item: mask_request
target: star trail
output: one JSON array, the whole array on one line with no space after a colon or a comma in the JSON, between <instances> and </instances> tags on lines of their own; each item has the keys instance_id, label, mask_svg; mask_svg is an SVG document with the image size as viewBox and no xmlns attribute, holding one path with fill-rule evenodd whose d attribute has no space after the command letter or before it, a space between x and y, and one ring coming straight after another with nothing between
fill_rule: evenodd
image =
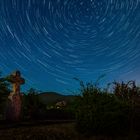
<instances>
[{"instance_id":1,"label":"star trail","mask_svg":"<svg viewBox=\"0 0 140 140\"><path fill-rule=\"evenodd\" d=\"M77 83L72 77L76 77L84 81L96 80L100 75L105 74L104 83L116 80L135 80L140 84L140 7L140 0L0 0L0 70L6 75L17 69L21 71L26 81L25 88L33 87L42 90L55 91L60 92L65 94L69 94L69 90L73 91L78 88Z\"/></svg>"}]
</instances>

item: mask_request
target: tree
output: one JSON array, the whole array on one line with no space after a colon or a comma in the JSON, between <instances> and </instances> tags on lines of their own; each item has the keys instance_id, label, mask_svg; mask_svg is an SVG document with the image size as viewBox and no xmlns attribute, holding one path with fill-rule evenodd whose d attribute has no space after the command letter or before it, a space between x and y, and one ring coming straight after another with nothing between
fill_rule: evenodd
<instances>
[{"instance_id":1,"label":"tree","mask_svg":"<svg viewBox=\"0 0 140 140\"><path fill-rule=\"evenodd\" d=\"M129 127L129 116L128 116L130 109L130 103L117 97L116 95L108 93L105 89L105 91L101 89L92 83L89 83L85 84L82 82L80 82L81 88L81 93L77 99L76 101L77 103L77 109L76 113L77 127L80 132L88 134L105 134L110 135L119 134L123 134L127 132Z\"/></svg>"},{"instance_id":2,"label":"tree","mask_svg":"<svg viewBox=\"0 0 140 140\"><path fill-rule=\"evenodd\" d=\"M0 76L1 78L0 79L0 114L3 114L5 110L6 106L7 98L10 92L9 84L6 79L6 78L1 77L1 74L0 72Z\"/></svg>"},{"instance_id":3,"label":"tree","mask_svg":"<svg viewBox=\"0 0 140 140\"><path fill-rule=\"evenodd\" d=\"M43 117L41 113L43 113L44 109L45 111L45 106L41 101L38 95L39 93L38 91L32 88L28 90L26 94L24 94L23 99L23 115L26 116L27 116L32 119L38 119L39 117Z\"/></svg>"}]
</instances>

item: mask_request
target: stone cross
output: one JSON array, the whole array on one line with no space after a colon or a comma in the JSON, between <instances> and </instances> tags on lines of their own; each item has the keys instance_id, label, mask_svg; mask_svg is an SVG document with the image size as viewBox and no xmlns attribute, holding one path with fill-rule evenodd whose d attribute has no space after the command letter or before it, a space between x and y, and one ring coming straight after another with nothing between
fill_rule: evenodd
<instances>
[{"instance_id":1,"label":"stone cross","mask_svg":"<svg viewBox=\"0 0 140 140\"><path fill-rule=\"evenodd\" d=\"M8 77L8 80L11 84L12 82L12 91L8 97L9 101L8 109L7 114L7 119L11 120L16 121L20 119L21 109L21 105L22 103L20 91L20 86L25 83L25 81L21 76L20 71L16 71Z\"/></svg>"},{"instance_id":2,"label":"stone cross","mask_svg":"<svg viewBox=\"0 0 140 140\"><path fill-rule=\"evenodd\" d=\"M12 83L13 89L14 90L12 90L14 94L20 94L20 85L24 84L25 82L25 81L21 76L21 75L20 71L18 71L14 72L14 73L10 75L10 80L8 80Z\"/></svg>"}]
</instances>

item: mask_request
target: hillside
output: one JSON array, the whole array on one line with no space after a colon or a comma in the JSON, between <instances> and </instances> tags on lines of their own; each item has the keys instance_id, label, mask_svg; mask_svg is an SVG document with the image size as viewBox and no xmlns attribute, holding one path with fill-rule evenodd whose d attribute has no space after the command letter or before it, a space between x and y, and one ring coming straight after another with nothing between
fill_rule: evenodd
<instances>
[{"instance_id":1,"label":"hillside","mask_svg":"<svg viewBox=\"0 0 140 140\"><path fill-rule=\"evenodd\" d=\"M42 92L44 93L40 93L39 96L40 100L44 103L48 105L49 104L54 104L61 101L66 101L68 103L72 102L74 100L75 96L71 95L64 95L54 92Z\"/></svg>"}]
</instances>

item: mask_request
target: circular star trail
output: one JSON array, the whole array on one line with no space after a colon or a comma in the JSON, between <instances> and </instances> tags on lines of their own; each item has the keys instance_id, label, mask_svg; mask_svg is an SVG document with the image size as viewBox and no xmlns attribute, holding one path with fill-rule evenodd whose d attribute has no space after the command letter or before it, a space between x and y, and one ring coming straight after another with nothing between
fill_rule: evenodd
<instances>
[{"instance_id":1,"label":"circular star trail","mask_svg":"<svg viewBox=\"0 0 140 140\"><path fill-rule=\"evenodd\" d=\"M67 94L67 90L73 90L77 88L77 85L73 79L74 76L85 81L93 80L94 81L102 74L106 74L106 79L103 80L107 82L114 80L128 80L130 79L139 81L140 61L140 0L1 0L0 3L0 68L3 73L8 74L18 68L23 74L26 80L26 87L32 87L43 90L49 90L61 92Z\"/></svg>"}]
</instances>

